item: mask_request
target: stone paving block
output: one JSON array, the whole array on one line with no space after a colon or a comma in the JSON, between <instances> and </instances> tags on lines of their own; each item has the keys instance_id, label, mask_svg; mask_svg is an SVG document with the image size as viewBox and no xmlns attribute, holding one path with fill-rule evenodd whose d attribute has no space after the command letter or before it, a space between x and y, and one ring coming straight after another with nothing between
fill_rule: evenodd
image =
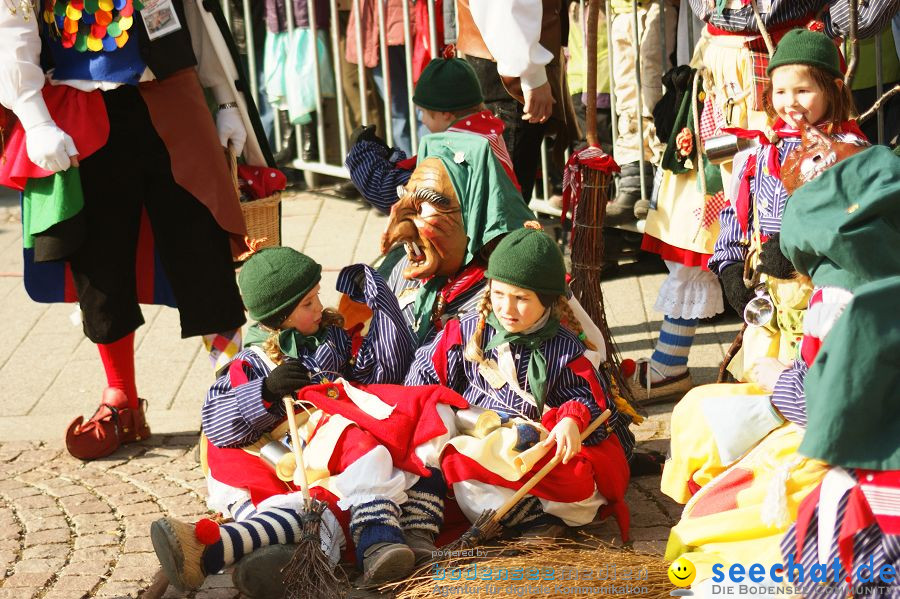
<instances>
[{"instance_id":1,"label":"stone paving block","mask_svg":"<svg viewBox=\"0 0 900 599\"><path fill-rule=\"evenodd\" d=\"M109 598L129 598L136 597L139 592L143 589L143 585L139 582L135 581L109 581L102 585L95 593L94 597Z\"/></svg>"},{"instance_id":2,"label":"stone paving block","mask_svg":"<svg viewBox=\"0 0 900 599\"><path fill-rule=\"evenodd\" d=\"M62 516L54 516L52 517L43 517L32 520L26 519L24 520L27 530L31 532L61 528L67 526L67 520Z\"/></svg>"},{"instance_id":3,"label":"stone paving block","mask_svg":"<svg viewBox=\"0 0 900 599\"><path fill-rule=\"evenodd\" d=\"M70 539L70 528L60 528L36 532L29 532L25 534L24 543L26 547L37 546L46 544L67 543Z\"/></svg>"},{"instance_id":4,"label":"stone paving block","mask_svg":"<svg viewBox=\"0 0 900 599\"><path fill-rule=\"evenodd\" d=\"M70 561L68 565L62 570L60 579L70 576L96 576L98 583L102 577L105 577L111 568L111 564L110 560L98 561Z\"/></svg>"},{"instance_id":5,"label":"stone paving block","mask_svg":"<svg viewBox=\"0 0 900 599\"><path fill-rule=\"evenodd\" d=\"M70 576L60 577L53 586L53 589L57 591L68 591L71 598L79 593L86 593L95 587L101 580L99 576L92 576L82 575L80 576Z\"/></svg>"},{"instance_id":6,"label":"stone paving block","mask_svg":"<svg viewBox=\"0 0 900 599\"><path fill-rule=\"evenodd\" d=\"M142 501L144 502L132 503L127 503L124 505L120 505L117 510L120 515L125 516L137 515L155 513L159 513L159 506L155 503L151 501Z\"/></svg>"},{"instance_id":7,"label":"stone paving block","mask_svg":"<svg viewBox=\"0 0 900 599\"><path fill-rule=\"evenodd\" d=\"M16 573L36 573L51 572L56 570L64 564L64 559L60 558L48 559L23 559L16 564Z\"/></svg>"},{"instance_id":8,"label":"stone paving block","mask_svg":"<svg viewBox=\"0 0 900 599\"><path fill-rule=\"evenodd\" d=\"M14 588L39 589L53 577L52 571L21 571L17 570L15 573L3 581L4 588Z\"/></svg>"},{"instance_id":9,"label":"stone paving block","mask_svg":"<svg viewBox=\"0 0 900 599\"><path fill-rule=\"evenodd\" d=\"M77 537L75 545L76 550L84 548L96 547L113 546L118 545L119 541L119 536L114 534L88 534Z\"/></svg>"}]
</instances>

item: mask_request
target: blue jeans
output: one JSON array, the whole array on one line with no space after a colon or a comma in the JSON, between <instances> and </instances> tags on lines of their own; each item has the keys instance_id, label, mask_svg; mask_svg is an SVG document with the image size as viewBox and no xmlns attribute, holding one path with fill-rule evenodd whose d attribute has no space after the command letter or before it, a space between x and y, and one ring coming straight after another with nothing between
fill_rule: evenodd
<instances>
[{"instance_id":1,"label":"blue jeans","mask_svg":"<svg viewBox=\"0 0 900 599\"><path fill-rule=\"evenodd\" d=\"M389 108L393 137L393 145L405 152L408 156L412 156L411 145L411 137L409 119L409 110L408 91L406 83L406 74L404 46L388 46L388 57L391 95ZM384 100L385 92L384 77L381 62L373 68L372 73L378 93Z\"/></svg>"}]
</instances>

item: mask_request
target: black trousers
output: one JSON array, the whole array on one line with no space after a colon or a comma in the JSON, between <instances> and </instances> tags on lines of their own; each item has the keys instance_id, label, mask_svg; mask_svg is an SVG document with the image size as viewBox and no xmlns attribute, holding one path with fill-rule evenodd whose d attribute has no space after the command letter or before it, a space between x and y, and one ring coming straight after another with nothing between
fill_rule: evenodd
<instances>
[{"instance_id":1,"label":"black trousers","mask_svg":"<svg viewBox=\"0 0 900 599\"><path fill-rule=\"evenodd\" d=\"M203 204L174 181L168 152L152 126L147 108L136 87L123 86L103 94L111 125L108 144L81 162L80 169L84 198L85 240L70 257L71 268L83 315L84 332L93 343L110 343L122 338L145 322L136 298L136 246L142 210L146 209L161 262L174 293L179 311L183 337L229 331L240 327L245 321L242 302L236 284L228 236Z\"/></svg>"},{"instance_id":2,"label":"black trousers","mask_svg":"<svg viewBox=\"0 0 900 599\"><path fill-rule=\"evenodd\" d=\"M478 76L487 108L503 121L505 126L503 136L513 163L513 169L522 189L522 194L527 204L531 198L540 162L540 151L547 123L532 123L522 120L524 106L508 94L497 72L496 62L474 57L466 57Z\"/></svg>"}]
</instances>

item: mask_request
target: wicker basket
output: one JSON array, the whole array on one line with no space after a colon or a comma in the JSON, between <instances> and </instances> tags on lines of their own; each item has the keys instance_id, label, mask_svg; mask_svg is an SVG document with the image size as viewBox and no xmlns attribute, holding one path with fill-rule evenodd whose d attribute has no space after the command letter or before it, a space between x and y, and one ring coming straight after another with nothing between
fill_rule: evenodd
<instances>
[{"instance_id":1,"label":"wicker basket","mask_svg":"<svg viewBox=\"0 0 900 599\"><path fill-rule=\"evenodd\" d=\"M269 196L249 201L239 202L247 230L248 242L257 248L281 245L280 234L280 212L281 192L276 192ZM236 157L233 152L227 151L232 179L236 194L240 198Z\"/></svg>"}]
</instances>

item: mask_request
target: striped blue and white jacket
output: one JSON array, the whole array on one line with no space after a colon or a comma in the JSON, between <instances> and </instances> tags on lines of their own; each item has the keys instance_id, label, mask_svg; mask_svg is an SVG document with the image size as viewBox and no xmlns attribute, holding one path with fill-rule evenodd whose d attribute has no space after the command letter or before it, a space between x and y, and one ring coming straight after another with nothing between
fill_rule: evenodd
<instances>
[{"instance_id":1,"label":"striped blue and white jacket","mask_svg":"<svg viewBox=\"0 0 900 599\"><path fill-rule=\"evenodd\" d=\"M348 295L354 301L367 303L373 313L369 329L353 360L351 338L342 328L328 326L325 341L314 350L300 349L299 361L307 368L313 381L333 380L340 376L350 381L366 384L401 384L414 355L415 341L400 311L396 299L378 273L368 266L360 264L346 267L340 272L336 286L337 290ZM219 447L240 447L254 442L264 433L275 427L285 416L283 405L279 402L267 407L262 400L262 383L271 370L263 359L252 350L244 349L234 358L247 364L243 369L249 381L234 388L228 373L221 375L209 390L201 412L203 431L212 443Z\"/></svg>"},{"instance_id":2,"label":"striped blue and white jacket","mask_svg":"<svg viewBox=\"0 0 900 599\"><path fill-rule=\"evenodd\" d=\"M608 397L595 398L588 381L574 373L567 365L584 354L585 347L575 334L562 326L555 337L544 342L541 348L547 362L547 385L545 401L548 407L559 407L572 399L588 407L593 421L607 406L613 413L607 422L608 428L618 436L627 457L631 456L634 446L634 438L629 429L630 417L619 411ZM478 371L478 364L465 359L463 355L465 345L475 332L479 316L475 311L459 318L462 344L451 347L447 356L447 386L461 394L472 405L514 415L522 414L533 420L541 420L536 407L523 399L507 385L499 389L493 388ZM433 356L440 346L443 330L430 342L417 350L414 362L406 378L406 385L441 384L434 365ZM527 371L531 350L524 346L509 344L517 369L518 385L527 391ZM585 441L585 445L595 445L607 437L607 427L602 426ZM486 323L482 342L485 346L494 335L493 328ZM608 386L604 378L594 369L594 373L605 392ZM497 349L485 351L485 358L497 359Z\"/></svg>"}]
</instances>

